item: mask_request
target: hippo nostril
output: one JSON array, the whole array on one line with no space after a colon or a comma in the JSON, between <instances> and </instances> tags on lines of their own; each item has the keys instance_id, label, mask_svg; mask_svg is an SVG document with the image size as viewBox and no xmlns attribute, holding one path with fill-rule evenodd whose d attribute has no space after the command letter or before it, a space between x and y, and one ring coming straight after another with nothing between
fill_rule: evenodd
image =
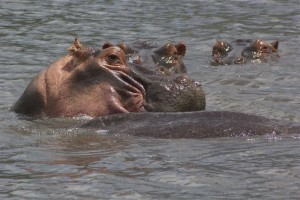
<instances>
[{"instance_id":1,"label":"hippo nostril","mask_svg":"<svg viewBox=\"0 0 300 200\"><path fill-rule=\"evenodd\" d=\"M195 81L194 84L196 87L201 87L202 86L200 82Z\"/></svg>"},{"instance_id":2,"label":"hippo nostril","mask_svg":"<svg viewBox=\"0 0 300 200\"><path fill-rule=\"evenodd\" d=\"M241 64L245 63L244 59L241 57L235 60L234 61L235 64Z\"/></svg>"}]
</instances>

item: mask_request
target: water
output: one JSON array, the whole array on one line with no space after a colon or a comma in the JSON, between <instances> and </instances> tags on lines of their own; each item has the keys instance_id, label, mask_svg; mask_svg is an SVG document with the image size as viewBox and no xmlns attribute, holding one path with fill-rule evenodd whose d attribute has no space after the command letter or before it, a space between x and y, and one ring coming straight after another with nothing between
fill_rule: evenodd
<instances>
[{"instance_id":1,"label":"water","mask_svg":"<svg viewBox=\"0 0 300 200\"><path fill-rule=\"evenodd\" d=\"M300 123L300 70L299 66L300 60L299 46L300 42L300 7L298 1L271 0L265 1L217 1L143 1L59 1L39 1L25 0L21 1L1 0L0 5L0 71L0 150L0 199L7 199L298 199L300 195L299 189L300 163L300 137L296 135L283 137L265 136L250 138L228 138L197 140L172 140L109 136L99 132L90 132L69 128L88 120L86 117L71 119L37 119L19 118L9 110L35 74L59 57L65 54L75 36L79 36L83 43L95 47L100 46L107 41L113 43L141 39L164 43L168 41L183 41L187 46L187 54L185 60L189 75L202 83L207 95L207 110L230 110L254 114L271 118ZM279 49L282 56L279 62L259 65L231 66L212 67L208 64L211 48L216 39L234 40L238 38L260 38L268 41L279 40Z\"/></svg>"}]
</instances>

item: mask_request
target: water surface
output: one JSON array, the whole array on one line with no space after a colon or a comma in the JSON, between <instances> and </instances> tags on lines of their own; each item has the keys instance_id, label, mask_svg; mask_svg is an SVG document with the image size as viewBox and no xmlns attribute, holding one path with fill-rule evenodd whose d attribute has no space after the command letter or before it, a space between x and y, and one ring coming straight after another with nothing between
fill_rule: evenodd
<instances>
[{"instance_id":1,"label":"water surface","mask_svg":"<svg viewBox=\"0 0 300 200\"><path fill-rule=\"evenodd\" d=\"M104 135L98 132L91 132L70 128L89 119L85 117L70 119L34 119L19 117L8 110L22 93L29 82L39 71L64 54L77 35L83 43L97 48L107 41L117 43L121 41L152 40L163 44L168 41L183 42L188 46L185 61L189 75L201 82L207 95L207 110L229 110L253 114L296 123L300 123L300 55L299 51L300 37L300 9L298 1L271 0L265 1L181 1L81 1L36 1L28 0L20 1L2 0L0 4L0 128L0 199L7 199L297 199L300 195L299 189L300 165L300 136L294 135L281 137L265 136L250 138L228 138L197 140L176 140L154 139ZM216 39L232 40L239 38L257 38L269 41L279 40L281 59L276 63L213 67L209 65L211 48Z\"/></svg>"}]
</instances>

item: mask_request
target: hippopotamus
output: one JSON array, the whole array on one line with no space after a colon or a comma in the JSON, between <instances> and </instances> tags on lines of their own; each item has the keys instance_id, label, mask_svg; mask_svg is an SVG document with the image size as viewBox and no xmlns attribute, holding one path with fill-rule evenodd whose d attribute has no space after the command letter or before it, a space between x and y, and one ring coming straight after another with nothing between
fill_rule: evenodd
<instances>
[{"instance_id":1,"label":"hippopotamus","mask_svg":"<svg viewBox=\"0 0 300 200\"><path fill-rule=\"evenodd\" d=\"M245 39L238 39L231 42L226 42L218 39L216 43L213 47L212 52L211 65L226 65L237 64L254 63L258 63L267 62L271 60L276 61L280 58L278 51L279 42L277 41L270 43L261 40Z\"/></svg>"},{"instance_id":2,"label":"hippopotamus","mask_svg":"<svg viewBox=\"0 0 300 200\"><path fill-rule=\"evenodd\" d=\"M74 42L68 50L68 54L55 61L33 78L19 99L12 108L14 112L32 116L65 117L72 117L82 115L89 115L95 119L78 126L82 129L93 129L105 133L161 138L194 138L246 136L269 134L300 133L300 127L252 115L225 111L205 111L205 94L200 83L191 79L183 72L165 74L153 69L153 65L149 67L143 67L143 61L129 61L131 55L126 53L126 48L106 44L98 49L87 47L80 43L78 38ZM182 45L177 51L181 52ZM162 49L166 48L165 44Z\"/></svg>"},{"instance_id":3,"label":"hippopotamus","mask_svg":"<svg viewBox=\"0 0 300 200\"><path fill-rule=\"evenodd\" d=\"M184 74L175 74L172 76L165 75L133 62L128 62L124 50L118 46L106 45L106 47L97 49L85 46L76 38L74 42L68 50L68 54L57 60L37 75L29 84L20 98L12 108L13 111L31 116L42 115L52 117L71 117L81 115L88 115L94 117L119 113L140 112L172 112L195 111L204 110L206 105L205 94L200 83L191 79Z\"/></svg>"},{"instance_id":4,"label":"hippopotamus","mask_svg":"<svg viewBox=\"0 0 300 200\"><path fill-rule=\"evenodd\" d=\"M136 41L130 44L128 44L123 42L116 45L124 51L128 62L138 64L148 68L166 75L172 75L176 73L186 73L186 68L183 62L183 58L186 52L186 47L184 43L180 42L176 44L169 42L162 46L159 46L158 44L148 41ZM108 42L103 45L103 49L114 45Z\"/></svg>"}]
</instances>

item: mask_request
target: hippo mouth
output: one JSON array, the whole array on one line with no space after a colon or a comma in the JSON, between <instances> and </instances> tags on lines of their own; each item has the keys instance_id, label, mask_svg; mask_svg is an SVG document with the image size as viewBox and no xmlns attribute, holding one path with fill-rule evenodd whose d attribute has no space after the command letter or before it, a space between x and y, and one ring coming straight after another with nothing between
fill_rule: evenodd
<instances>
[{"instance_id":1,"label":"hippo mouth","mask_svg":"<svg viewBox=\"0 0 300 200\"><path fill-rule=\"evenodd\" d=\"M114 73L116 77L120 81L121 85L121 87L116 87L115 90L121 98L121 99L123 106L126 110L126 111L133 112L140 112L145 111L144 106L144 101L146 94L146 92L144 86L139 82L125 73L120 71L115 71Z\"/></svg>"},{"instance_id":2,"label":"hippo mouth","mask_svg":"<svg viewBox=\"0 0 300 200\"><path fill-rule=\"evenodd\" d=\"M126 94L141 93L145 98L146 92L144 86L139 82L133 78L122 72L116 72L116 74L124 84L124 86L120 89L118 89L121 93Z\"/></svg>"}]
</instances>

